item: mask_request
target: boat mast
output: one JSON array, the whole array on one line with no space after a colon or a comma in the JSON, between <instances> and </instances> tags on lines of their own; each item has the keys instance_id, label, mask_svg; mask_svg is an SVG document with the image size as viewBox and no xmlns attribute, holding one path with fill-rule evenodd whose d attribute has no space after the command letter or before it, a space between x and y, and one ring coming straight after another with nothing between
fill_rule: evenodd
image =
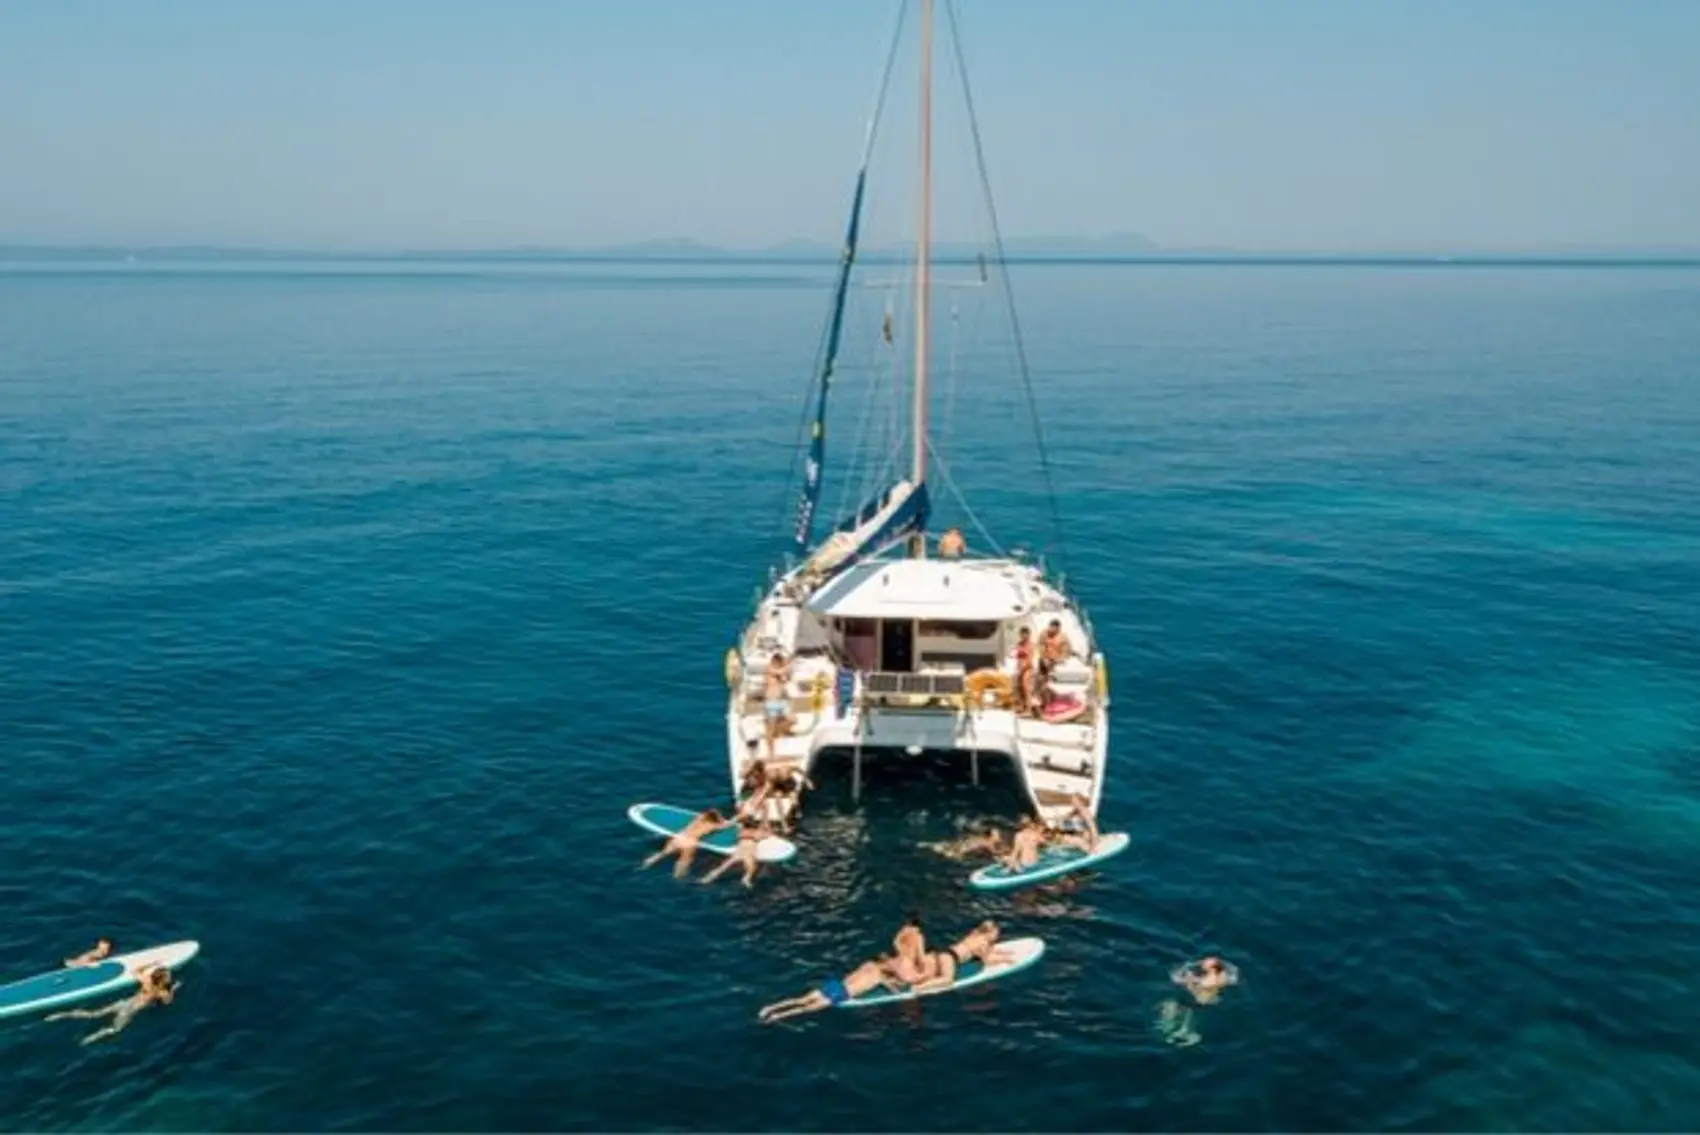
<instances>
[{"instance_id":1,"label":"boat mast","mask_svg":"<svg viewBox=\"0 0 1700 1135\"><path fill-rule=\"evenodd\" d=\"M924 485L927 467L927 394L930 299L931 164L931 96L932 0L921 0L920 31L921 51L920 99L920 210L917 228L916 309L916 342L914 371L913 450L912 480L917 492ZM923 528L910 539L910 553L913 558L924 558L926 553L926 534Z\"/></svg>"}]
</instances>

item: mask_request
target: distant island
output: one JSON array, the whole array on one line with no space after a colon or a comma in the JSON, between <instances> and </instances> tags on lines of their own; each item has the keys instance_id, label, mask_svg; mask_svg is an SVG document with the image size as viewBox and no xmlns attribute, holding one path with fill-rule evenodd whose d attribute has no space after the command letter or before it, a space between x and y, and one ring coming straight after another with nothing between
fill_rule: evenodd
<instances>
[{"instance_id":1,"label":"distant island","mask_svg":"<svg viewBox=\"0 0 1700 1135\"><path fill-rule=\"evenodd\" d=\"M756 248L726 248L687 238L665 238L638 242L564 247L535 246L471 249L299 249L198 245L148 246L0 244L0 262L168 263L285 261L298 262L429 262L776 263L815 264L835 262L841 250L828 242L794 239ZM1630 264L1700 265L1700 246L1622 247L1580 244L1533 248L1435 250L1402 249L1370 250L1259 251L1221 247L1167 247L1137 233L1116 233L1099 236L1041 236L1006 239L1003 258L1012 263L1042 263L1346 265L1407 264L1415 265ZM934 243L935 262L971 264L995 252L983 246L949 241ZM866 262L899 263L913 255L907 246L863 247L858 258Z\"/></svg>"}]
</instances>

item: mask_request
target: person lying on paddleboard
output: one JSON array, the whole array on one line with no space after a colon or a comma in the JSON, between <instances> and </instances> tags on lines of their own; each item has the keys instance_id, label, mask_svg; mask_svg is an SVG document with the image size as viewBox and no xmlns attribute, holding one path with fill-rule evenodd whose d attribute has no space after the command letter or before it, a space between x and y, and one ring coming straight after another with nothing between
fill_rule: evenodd
<instances>
[{"instance_id":1,"label":"person lying on paddleboard","mask_svg":"<svg viewBox=\"0 0 1700 1135\"><path fill-rule=\"evenodd\" d=\"M182 984L164 967L150 967L139 972L137 992L115 1003L96 1009L74 1009L52 1014L45 1020L78 1019L96 1019L110 1015L114 1018L111 1024L85 1037L81 1042L85 1045L117 1034L123 1030L140 1011L153 1004L170 1004Z\"/></svg>"},{"instance_id":2,"label":"person lying on paddleboard","mask_svg":"<svg viewBox=\"0 0 1700 1135\"><path fill-rule=\"evenodd\" d=\"M735 850L701 879L701 883L709 885L734 866L742 865L744 870L742 881L744 887L751 887L758 868L757 850L761 840L773 834L766 822L748 815L741 815L737 821L739 827L738 840Z\"/></svg>"},{"instance_id":3,"label":"person lying on paddleboard","mask_svg":"<svg viewBox=\"0 0 1700 1135\"><path fill-rule=\"evenodd\" d=\"M112 953L113 945L110 939L104 937L97 939L95 946L81 954L64 960L65 967L77 968L94 965L104 960Z\"/></svg>"},{"instance_id":4,"label":"person lying on paddleboard","mask_svg":"<svg viewBox=\"0 0 1700 1135\"><path fill-rule=\"evenodd\" d=\"M883 955L857 967L842 978L830 978L803 995L778 1001L761 1009L757 1018L763 1023L771 1023L794 1016L820 1011L846 1002L882 987L898 990L905 984L895 977L892 967L894 959Z\"/></svg>"},{"instance_id":5,"label":"person lying on paddleboard","mask_svg":"<svg viewBox=\"0 0 1700 1135\"><path fill-rule=\"evenodd\" d=\"M916 991L950 985L956 978L959 968L971 961L977 961L986 966L1005 959L995 950L1002 931L994 920L987 919L979 924L946 950L935 952L928 956L929 972L927 979L915 986Z\"/></svg>"},{"instance_id":6,"label":"person lying on paddleboard","mask_svg":"<svg viewBox=\"0 0 1700 1135\"><path fill-rule=\"evenodd\" d=\"M913 985L926 980L932 972L920 915L912 911L895 935L893 941L893 955L890 967L894 976L904 985Z\"/></svg>"},{"instance_id":7,"label":"person lying on paddleboard","mask_svg":"<svg viewBox=\"0 0 1700 1135\"><path fill-rule=\"evenodd\" d=\"M682 877L687 874L696 854L700 840L713 832L730 826L737 821L725 819L717 809L710 809L696 815L682 830L668 838L661 849L644 860L642 867L648 868L670 855L677 855L678 861L674 870L675 877Z\"/></svg>"},{"instance_id":8,"label":"person lying on paddleboard","mask_svg":"<svg viewBox=\"0 0 1700 1135\"><path fill-rule=\"evenodd\" d=\"M1237 982L1237 972L1217 956L1209 956L1196 963L1181 967L1174 976L1174 980L1189 990L1200 1005L1209 1004L1218 999L1225 988Z\"/></svg>"}]
</instances>

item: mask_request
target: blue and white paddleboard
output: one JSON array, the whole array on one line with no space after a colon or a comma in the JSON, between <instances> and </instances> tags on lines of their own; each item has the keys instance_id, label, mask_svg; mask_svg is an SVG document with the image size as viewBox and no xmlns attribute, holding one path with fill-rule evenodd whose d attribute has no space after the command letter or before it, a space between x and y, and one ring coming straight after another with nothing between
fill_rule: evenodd
<instances>
[{"instance_id":1,"label":"blue and white paddleboard","mask_svg":"<svg viewBox=\"0 0 1700 1135\"><path fill-rule=\"evenodd\" d=\"M639 803L628 808L628 817L638 826L659 836L673 836L683 830L699 812L657 803ZM777 863L788 861L797 853L797 846L789 840L778 836L767 836L757 843L757 859L762 862ZM707 835L699 844L702 849L727 856L736 850L738 832L736 828L725 828Z\"/></svg>"},{"instance_id":2,"label":"blue and white paddleboard","mask_svg":"<svg viewBox=\"0 0 1700 1135\"><path fill-rule=\"evenodd\" d=\"M837 1008L859 1008L887 1004L952 992L988 982L1028 969L1037 963L1045 953L1045 943L1039 937L1011 939L999 942L994 949L992 964L983 965L977 961L971 961L959 967L954 981L949 985L923 989L918 992L911 989L895 992L879 989L840 1003Z\"/></svg>"},{"instance_id":3,"label":"blue and white paddleboard","mask_svg":"<svg viewBox=\"0 0 1700 1135\"><path fill-rule=\"evenodd\" d=\"M1053 846L1043 849L1034 865L1016 872L1000 862L979 869L968 878L969 885L979 890L1000 890L1020 887L1055 878L1099 863L1125 851L1130 843L1130 836L1125 832L1101 833L1097 848L1091 852L1068 846Z\"/></svg>"},{"instance_id":4,"label":"blue and white paddleboard","mask_svg":"<svg viewBox=\"0 0 1700 1135\"><path fill-rule=\"evenodd\" d=\"M137 975L144 969L159 966L175 971L196 956L199 950L198 941L182 941L145 950L110 957L94 965L62 968L45 974L0 986L0 1019L68 1006L126 992L137 986Z\"/></svg>"}]
</instances>

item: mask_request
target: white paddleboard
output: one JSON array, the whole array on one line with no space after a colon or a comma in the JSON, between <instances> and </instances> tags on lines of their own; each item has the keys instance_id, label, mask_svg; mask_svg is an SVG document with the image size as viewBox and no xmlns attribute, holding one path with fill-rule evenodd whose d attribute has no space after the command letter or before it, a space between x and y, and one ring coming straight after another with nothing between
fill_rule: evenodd
<instances>
[{"instance_id":1,"label":"white paddleboard","mask_svg":"<svg viewBox=\"0 0 1700 1135\"><path fill-rule=\"evenodd\" d=\"M683 830L699 812L658 803L633 804L628 810L628 817L638 826L656 835L672 836ZM778 836L768 836L757 842L757 860L768 863L782 863L795 856L798 847L789 840ZM710 834L699 842L700 849L727 856L737 849L737 828L725 828Z\"/></svg>"},{"instance_id":2,"label":"white paddleboard","mask_svg":"<svg viewBox=\"0 0 1700 1135\"><path fill-rule=\"evenodd\" d=\"M969 885L979 890L1001 890L1030 885L1090 867L1125 851L1131 842L1128 832L1101 833L1096 849L1089 853L1075 847L1053 846L1044 848L1034 866L1015 872L1000 862L979 869L968 878Z\"/></svg>"},{"instance_id":3,"label":"white paddleboard","mask_svg":"<svg viewBox=\"0 0 1700 1135\"><path fill-rule=\"evenodd\" d=\"M839 1008L858 1008L888 1004L958 991L1017 973L1036 964L1045 953L1045 942L1038 937L1011 939L999 942L992 953L993 963L982 966L978 961L971 961L959 967L956 978L951 984L923 989L918 992L912 989L893 992L882 988L837 1004Z\"/></svg>"},{"instance_id":4,"label":"white paddleboard","mask_svg":"<svg viewBox=\"0 0 1700 1135\"><path fill-rule=\"evenodd\" d=\"M151 967L162 966L171 970L179 969L199 953L199 943L191 940L178 942L130 953L112 956L94 965L64 968L0 986L0 1019L59 1008L126 992L138 986L138 973Z\"/></svg>"}]
</instances>

